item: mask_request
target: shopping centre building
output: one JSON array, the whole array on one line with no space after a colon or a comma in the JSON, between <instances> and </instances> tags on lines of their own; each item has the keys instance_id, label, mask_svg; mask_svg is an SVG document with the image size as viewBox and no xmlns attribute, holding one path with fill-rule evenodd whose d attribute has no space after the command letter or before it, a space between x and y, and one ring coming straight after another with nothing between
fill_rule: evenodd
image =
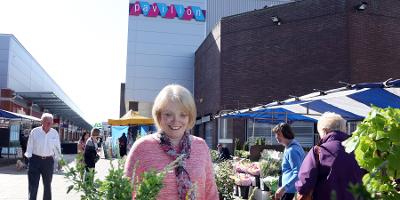
<instances>
[{"instance_id":1,"label":"shopping centre building","mask_svg":"<svg viewBox=\"0 0 400 200\"><path fill-rule=\"evenodd\" d=\"M36 123L43 112L51 112L54 116L54 127L59 131L62 142L77 140L82 131L91 130L91 125L85 119L83 114L70 98L63 91L35 59L13 35L9 34L0 34L0 87L1 91L0 102L0 109L20 114L24 118L31 119L31 123L21 123L14 121L10 121L0 118L0 127L10 129L11 138L18 140L18 135L26 128L32 128L32 124ZM40 120L38 123L40 125Z\"/></svg>"},{"instance_id":2,"label":"shopping centre building","mask_svg":"<svg viewBox=\"0 0 400 200\"><path fill-rule=\"evenodd\" d=\"M400 61L397 57L400 53L400 2L395 0L380 1L332 0L303 0L222 18L220 22L211 32L196 51L195 61L194 93L198 111L198 119L194 133L212 143L214 147L218 143L232 144L234 139L238 138L242 141L247 140L250 131L255 130L257 134L271 135L270 127L252 127L251 121L244 119L213 119L218 114L251 107L289 98L288 95L301 96L309 93L316 89L325 90L340 87L339 81L351 83L382 81L391 77L396 78L400 77ZM298 129L312 136L315 131L314 124L298 124Z\"/></svg>"},{"instance_id":3,"label":"shopping centre building","mask_svg":"<svg viewBox=\"0 0 400 200\"><path fill-rule=\"evenodd\" d=\"M139 1L131 0L129 7L129 24L127 50L126 81L121 87L121 116L131 109L138 112L144 116L150 117L152 105L155 97L158 93L165 85L173 83L181 84L193 92L194 86L194 54L212 27L219 23L220 18L231 15L284 3L291 1L287 0L193 0L189 1L177 0Z\"/></svg>"}]
</instances>

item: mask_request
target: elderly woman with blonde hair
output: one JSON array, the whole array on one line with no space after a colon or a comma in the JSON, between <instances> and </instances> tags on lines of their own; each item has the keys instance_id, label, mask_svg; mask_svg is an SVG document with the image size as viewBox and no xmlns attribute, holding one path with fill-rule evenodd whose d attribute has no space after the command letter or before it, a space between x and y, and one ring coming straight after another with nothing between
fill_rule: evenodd
<instances>
[{"instance_id":1,"label":"elderly woman with blonde hair","mask_svg":"<svg viewBox=\"0 0 400 200\"><path fill-rule=\"evenodd\" d=\"M152 112L153 118L158 129L157 133L145 136L136 141L128 154L125 166L125 174L127 177L138 176L140 183L140 175L144 172L152 169L161 170L179 156L183 155L183 160L175 169L173 173L167 173L164 182L164 186L156 199L182 200L187 198L191 199L206 200L213 200L218 199L218 193L214 177L211 159L208 147L204 140L198 137L191 135L190 131L194 125L196 117L196 109L193 97L187 89L179 85L168 85L161 90L154 102ZM198 190L190 190L195 183ZM138 165L134 172L134 165L138 160Z\"/></svg>"},{"instance_id":2,"label":"elderly woman with blonde hair","mask_svg":"<svg viewBox=\"0 0 400 200\"><path fill-rule=\"evenodd\" d=\"M322 115L318 121L317 128L321 139L318 145L313 147L306 156L300 168L299 175L299 179L295 184L297 190L299 195L297 199L309 199L320 200L331 199L331 196L336 196L336 199L347 200L354 200L352 194L348 191L350 182L351 184L361 183L363 172L356 161L353 153L349 154L345 152L344 148L341 143L350 136L345 133L346 127L346 121L338 114L330 112L327 112Z\"/></svg>"}]
</instances>

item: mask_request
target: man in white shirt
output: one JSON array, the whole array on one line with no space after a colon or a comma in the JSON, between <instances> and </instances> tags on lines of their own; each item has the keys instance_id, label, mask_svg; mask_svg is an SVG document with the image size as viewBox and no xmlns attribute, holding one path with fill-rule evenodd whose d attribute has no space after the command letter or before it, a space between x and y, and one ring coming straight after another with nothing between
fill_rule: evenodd
<instances>
[{"instance_id":1,"label":"man in white shirt","mask_svg":"<svg viewBox=\"0 0 400 200\"><path fill-rule=\"evenodd\" d=\"M44 189L43 196L43 200L51 200L51 185L53 173L54 157L58 158L61 154L61 148L59 136L58 132L55 129L51 128L53 124L53 115L47 113L43 113L41 120L42 126L32 129L28 140L27 149L25 155L29 160L28 176L29 190L29 200L36 200L38 187L39 185L40 175L42 176Z\"/></svg>"}]
</instances>

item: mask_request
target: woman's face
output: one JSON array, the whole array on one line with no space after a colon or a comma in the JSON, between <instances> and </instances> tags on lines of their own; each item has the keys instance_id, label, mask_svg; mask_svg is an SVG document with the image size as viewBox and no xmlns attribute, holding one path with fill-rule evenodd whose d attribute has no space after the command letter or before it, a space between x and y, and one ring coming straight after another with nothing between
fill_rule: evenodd
<instances>
[{"instance_id":1,"label":"woman's face","mask_svg":"<svg viewBox=\"0 0 400 200\"><path fill-rule=\"evenodd\" d=\"M183 135L186 130L187 130L189 119L188 113L184 112L179 103L169 101L163 109L161 109L159 122L160 120L160 127L161 129L169 138L174 139L180 139Z\"/></svg>"},{"instance_id":2,"label":"woman's face","mask_svg":"<svg viewBox=\"0 0 400 200\"><path fill-rule=\"evenodd\" d=\"M87 132L84 137L85 142L89 137L90 136Z\"/></svg>"},{"instance_id":3,"label":"woman's face","mask_svg":"<svg viewBox=\"0 0 400 200\"><path fill-rule=\"evenodd\" d=\"M282 142L284 137L281 131L277 131L279 132L275 133L275 137L277 142L280 144L282 144Z\"/></svg>"}]
</instances>

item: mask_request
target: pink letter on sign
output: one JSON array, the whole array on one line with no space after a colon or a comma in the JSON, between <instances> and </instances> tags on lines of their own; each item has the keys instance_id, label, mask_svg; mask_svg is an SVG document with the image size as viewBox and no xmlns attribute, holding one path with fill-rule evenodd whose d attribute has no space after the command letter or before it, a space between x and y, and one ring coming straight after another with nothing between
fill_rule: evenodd
<instances>
[{"instance_id":1,"label":"pink letter on sign","mask_svg":"<svg viewBox=\"0 0 400 200\"><path fill-rule=\"evenodd\" d=\"M192 6L188 6L185 10L183 18L185 20L191 20L193 17L194 16L193 11L191 7Z\"/></svg>"},{"instance_id":2,"label":"pink letter on sign","mask_svg":"<svg viewBox=\"0 0 400 200\"><path fill-rule=\"evenodd\" d=\"M172 19L176 17L176 12L175 7L172 3L168 8L168 10L165 16L165 18L167 18Z\"/></svg>"},{"instance_id":3,"label":"pink letter on sign","mask_svg":"<svg viewBox=\"0 0 400 200\"><path fill-rule=\"evenodd\" d=\"M139 15L141 14L141 10L139 2L138 1L133 4L131 4L130 9L130 15L140 16Z\"/></svg>"},{"instance_id":4,"label":"pink letter on sign","mask_svg":"<svg viewBox=\"0 0 400 200\"><path fill-rule=\"evenodd\" d=\"M159 10L157 3L153 3L153 5L152 5L148 14L148 17L157 17L160 11Z\"/></svg>"}]
</instances>

